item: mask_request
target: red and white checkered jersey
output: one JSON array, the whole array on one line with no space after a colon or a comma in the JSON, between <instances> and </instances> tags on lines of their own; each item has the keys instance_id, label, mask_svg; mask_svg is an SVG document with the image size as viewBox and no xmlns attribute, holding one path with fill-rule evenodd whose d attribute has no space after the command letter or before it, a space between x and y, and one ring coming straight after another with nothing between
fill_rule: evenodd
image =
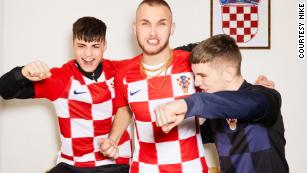
<instances>
[{"instance_id":1,"label":"red and white checkered jersey","mask_svg":"<svg viewBox=\"0 0 307 173\"><path fill-rule=\"evenodd\" d=\"M55 68L51 69L52 76L49 78L35 83L35 98L46 98L52 101L54 105L58 119L59 129L61 141L61 149L58 155L57 163L62 162L79 167L92 167L110 164L129 164L132 152L131 148L130 131L128 130L125 132L119 143L119 158L115 160L112 160L105 157L99 152L99 147L98 140L102 138L106 138L111 129L113 117L115 113L114 99L115 95L113 82L116 69L112 61L107 60L103 60L103 68L101 76L99 77L97 81L89 79L82 75L74 61L71 61L65 64L60 68Z\"/></svg>"},{"instance_id":2,"label":"red and white checkered jersey","mask_svg":"<svg viewBox=\"0 0 307 173\"><path fill-rule=\"evenodd\" d=\"M204 155L204 148L200 137L198 119L194 117L185 120L177 127L176 127L167 134L162 131L161 127L157 127L154 110L157 105L185 97L195 92L193 74L191 71L189 60L189 52L181 51L173 51L173 61L172 65L165 75L154 77L147 80L142 74L139 66L142 55L135 57L131 62L129 66L116 75L115 80L116 106L119 107L129 105L133 113L136 133L135 150L133 155L133 159L130 170L131 173L207 173L207 167ZM151 86L157 87L155 90Z\"/></svg>"}]
</instances>

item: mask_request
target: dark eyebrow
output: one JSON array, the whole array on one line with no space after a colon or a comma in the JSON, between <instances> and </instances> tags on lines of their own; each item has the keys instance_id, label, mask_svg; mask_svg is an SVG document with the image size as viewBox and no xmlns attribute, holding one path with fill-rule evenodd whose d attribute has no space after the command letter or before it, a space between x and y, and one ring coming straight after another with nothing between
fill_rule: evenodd
<instances>
[{"instance_id":1,"label":"dark eyebrow","mask_svg":"<svg viewBox=\"0 0 307 173\"><path fill-rule=\"evenodd\" d=\"M159 22L164 22L168 20L166 19L163 19L159 20Z\"/></svg>"},{"instance_id":2,"label":"dark eyebrow","mask_svg":"<svg viewBox=\"0 0 307 173\"><path fill-rule=\"evenodd\" d=\"M140 22L146 22L150 23L150 21L146 19L141 19ZM164 18L162 19L161 19L157 22L164 22L168 20Z\"/></svg>"},{"instance_id":3,"label":"dark eyebrow","mask_svg":"<svg viewBox=\"0 0 307 173\"><path fill-rule=\"evenodd\" d=\"M196 73L196 75L204 76L208 76L206 74L202 73Z\"/></svg>"},{"instance_id":4,"label":"dark eyebrow","mask_svg":"<svg viewBox=\"0 0 307 173\"><path fill-rule=\"evenodd\" d=\"M100 43L96 43L98 44L93 44L93 46L98 46L96 45L100 46L102 44Z\"/></svg>"},{"instance_id":5,"label":"dark eyebrow","mask_svg":"<svg viewBox=\"0 0 307 173\"><path fill-rule=\"evenodd\" d=\"M141 19L140 22L145 22L149 23L149 20L145 19Z\"/></svg>"}]
</instances>

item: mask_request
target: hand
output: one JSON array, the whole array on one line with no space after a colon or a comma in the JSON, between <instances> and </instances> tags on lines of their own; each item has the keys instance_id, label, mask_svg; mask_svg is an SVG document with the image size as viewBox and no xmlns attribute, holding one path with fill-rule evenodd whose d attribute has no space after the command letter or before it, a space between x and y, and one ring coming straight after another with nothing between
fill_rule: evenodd
<instances>
[{"instance_id":1,"label":"hand","mask_svg":"<svg viewBox=\"0 0 307 173\"><path fill-rule=\"evenodd\" d=\"M171 122L173 123L169 123L167 124L162 126L162 131L165 133L169 133L174 127L178 125L184 120L185 114L178 114L177 116L176 114L175 121Z\"/></svg>"},{"instance_id":2,"label":"hand","mask_svg":"<svg viewBox=\"0 0 307 173\"><path fill-rule=\"evenodd\" d=\"M161 126L163 131L166 133L167 133L173 128L182 122L185 116L185 114L187 111L187 106L185 101L183 100L177 100L175 101L160 105L155 108L156 120L157 126Z\"/></svg>"},{"instance_id":3,"label":"hand","mask_svg":"<svg viewBox=\"0 0 307 173\"><path fill-rule=\"evenodd\" d=\"M22 68L22 72L23 76L30 80L31 81L39 81L50 77L51 75L51 73L49 67L44 63L40 61L35 61L26 65Z\"/></svg>"},{"instance_id":4,"label":"hand","mask_svg":"<svg viewBox=\"0 0 307 173\"><path fill-rule=\"evenodd\" d=\"M275 89L275 83L272 81L268 80L268 78L266 76L262 75L258 76L258 77L255 82L256 85L260 85L268 88Z\"/></svg>"},{"instance_id":5,"label":"hand","mask_svg":"<svg viewBox=\"0 0 307 173\"><path fill-rule=\"evenodd\" d=\"M105 157L114 158L114 159L118 158L119 154L119 150L116 143L111 139L110 138L106 138L104 139L100 139L99 144L100 142L100 151Z\"/></svg>"}]
</instances>

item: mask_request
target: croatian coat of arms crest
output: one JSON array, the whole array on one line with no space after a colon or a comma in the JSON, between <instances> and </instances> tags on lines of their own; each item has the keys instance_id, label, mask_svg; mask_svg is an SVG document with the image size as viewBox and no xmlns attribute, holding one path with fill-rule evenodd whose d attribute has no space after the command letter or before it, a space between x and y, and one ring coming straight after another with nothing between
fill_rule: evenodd
<instances>
[{"instance_id":1,"label":"croatian coat of arms crest","mask_svg":"<svg viewBox=\"0 0 307 173\"><path fill-rule=\"evenodd\" d=\"M260 0L220 0L221 7L222 13L222 28L224 33L233 37L239 43L245 43L253 39L256 34L257 34L258 30L259 23L258 20L258 5L260 2Z\"/></svg>"}]
</instances>

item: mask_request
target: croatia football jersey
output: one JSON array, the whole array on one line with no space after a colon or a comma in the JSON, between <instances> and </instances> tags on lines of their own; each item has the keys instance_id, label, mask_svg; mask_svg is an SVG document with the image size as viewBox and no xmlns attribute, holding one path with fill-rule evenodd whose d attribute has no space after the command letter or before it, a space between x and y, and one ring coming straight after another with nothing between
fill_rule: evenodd
<instances>
[{"instance_id":1,"label":"croatia football jersey","mask_svg":"<svg viewBox=\"0 0 307 173\"><path fill-rule=\"evenodd\" d=\"M130 169L130 173L202 173L207 172L207 167L204 155L204 150L199 131L198 118L189 118L184 120L179 126L174 128L167 134L162 131L161 127L157 127L154 110L157 105L179 99L183 98L195 92L193 74L191 71L189 60L189 52L181 51L173 51L173 62L166 72L159 76L148 79L142 75L140 68L140 62L142 55L137 56L132 60L130 65L116 75L115 82L116 106L120 107L129 105L133 113L136 133L135 150L134 149L133 160Z\"/></svg>"},{"instance_id":2,"label":"croatia football jersey","mask_svg":"<svg viewBox=\"0 0 307 173\"><path fill-rule=\"evenodd\" d=\"M60 68L55 68L51 69L52 76L49 78L39 82L35 82L35 98L46 98L52 101L54 105L58 119L59 129L61 141L61 149L58 154L57 163L62 162L79 167L92 167L110 164L129 164L131 156L131 148L130 131L128 130L125 132L119 143L119 158L115 160L109 159L103 156L99 151L99 139L108 137L112 124L113 116L115 113L114 100L115 94L113 84L115 72L115 67L111 60L103 60L102 64L103 68L102 73L97 80L92 80L84 76L79 70L74 60L65 64Z\"/></svg>"}]
</instances>

